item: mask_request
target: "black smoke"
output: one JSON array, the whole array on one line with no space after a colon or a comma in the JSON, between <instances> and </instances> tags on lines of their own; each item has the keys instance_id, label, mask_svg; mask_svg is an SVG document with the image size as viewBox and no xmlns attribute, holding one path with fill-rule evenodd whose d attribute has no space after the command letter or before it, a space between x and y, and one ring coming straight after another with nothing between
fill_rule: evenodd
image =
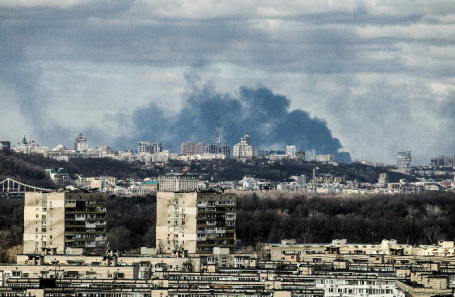
<instances>
[{"instance_id":1,"label":"black smoke","mask_svg":"<svg viewBox=\"0 0 455 297\"><path fill-rule=\"evenodd\" d=\"M136 110L134 114L134 125L137 132L133 141L140 141L144 140L163 143L163 147L173 146L173 151L178 153L182 142L191 141L196 142L202 140L206 143L215 143L216 136L217 116L220 116L221 143L232 146L239 142L240 138L246 134L251 136L251 144L256 146L258 150L267 149L284 150L286 145L297 145L297 150L310 151L316 154L334 154L345 162L350 162L349 153L339 151L342 147L339 140L333 137L325 121L316 117L311 117L309 113L300 109L290 110L290 101L286 96L275 94L267 88L262 86L255 88L241 86L239 90L238 99L228 94L221 94L208 87L197 89L188 95L185 105L177 114L168 115L154 103L150 103L147 107Z\"/></svg>"}]
</instances>

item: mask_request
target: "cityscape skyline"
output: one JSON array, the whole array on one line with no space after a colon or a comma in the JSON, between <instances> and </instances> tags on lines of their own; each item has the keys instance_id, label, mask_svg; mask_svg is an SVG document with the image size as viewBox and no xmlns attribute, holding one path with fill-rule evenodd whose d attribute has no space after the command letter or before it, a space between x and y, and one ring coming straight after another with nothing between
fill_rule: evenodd
<instances>
[{"instance_id":1,"label":"cityscape skyline","mask_svg":"<svg viewBox=\"0 0 455 297\"><path fill-rule=\"evenodd\" d=\"M396 153L405 150L413 151L413 164L425 164L436 155L453 153L455 141L452 137L455 87L454 74L455 33L452 12L455 6L452 1L382 2L362 0L346 2L294 1L281 2L229 1L183 3L145 0L88 2L84 0L62 1L39 0L35 1L0 1L1 20L0 85L2 100L0 138L15 141L15 135L32 135L36 141L54 146L60 142L69 144L81 130L96 145L111 143L113 147L134 147L138 139L154 139L177 146L175 139L187 134L187 141L209 140L215 136L216 118L220 114L222 138L229 142L247 134L265 143L277 136L282 137L277 144L293 143L308 152L313 149L322 153L349 152L353 160L367 159L390 164L396 162Z\"/></svg>"},{"instance_id":2,"label":"cityscape skyline","mask_svg":"<svg viewBox=\"0 0 455 297\"><path fill-rule=\"evenodd\" d=\"M287 144L283 147L276 146L265 150L258 150L254 144L251 144L251 148L253 151L242 157L242 153L238 152L238 145L250 146L250 138L248 134L240 138L240 142L234 145L222 144L206 143L200 141L196 143L183 141L173 150L174 146L166 146L159 142L152 142L143 140L136 142L136 147L128 148L124 151L129 151L133 153L149 153L156 154L162 152L167 152L179 155L188 155L221 154L228 158L248 158L264 156L269 154L282 155L287 155L295 158L296 153L303 154L303 160L307 154L306 160L329 161L324 158L332 158L331 161L336 161L342 163L359 162L363 164L375 166L379 164L386 165L394 165L394 163L388 164L367 159L357 160L351 160L348 152L342 152L338 155L328 154L318 154L314 152L297 151L298 147L294 145ZM123 150L107 145L103 145L90 146L84 134L79 132L79 136L75 139L74 150L70 146L59 144L53 147L45 145L41 145L32 138L27 139L25 134L22 140L16 143L8 140L0 140L0 149L11 149L20 152L27 152L47 156L47 152L66 151L82 152L101 151L105 154L112 154ZM418 166L447 166L455 157L450 154L434 154L427 164L412 164ZM408 169L399 169L408 172L411 168L411 151L402 151L397 153L398 163L398 167L404 166ZM400 165L400 161L406 163L406 165ZM231 147L233 151L231 155Z\"/></svg>"}]
</instances>

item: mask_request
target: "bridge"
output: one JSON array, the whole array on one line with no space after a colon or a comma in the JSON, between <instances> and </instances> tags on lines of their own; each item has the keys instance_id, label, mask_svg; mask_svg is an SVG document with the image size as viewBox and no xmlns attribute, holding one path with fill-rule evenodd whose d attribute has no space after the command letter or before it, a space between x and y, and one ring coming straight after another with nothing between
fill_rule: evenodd
<instances>
[{"instance_id":1,"label":"bridge","mask_svg":"<svg viewBox=\"0 0 455 297\"><path fill-rule=\"evenodd\" d=\"M12 179L8 178L0 182L0 192L13 193L35 192L53 192L54 190L36 187L24 184L25 183L18 182Z\"/></svg>"}]
</instances>

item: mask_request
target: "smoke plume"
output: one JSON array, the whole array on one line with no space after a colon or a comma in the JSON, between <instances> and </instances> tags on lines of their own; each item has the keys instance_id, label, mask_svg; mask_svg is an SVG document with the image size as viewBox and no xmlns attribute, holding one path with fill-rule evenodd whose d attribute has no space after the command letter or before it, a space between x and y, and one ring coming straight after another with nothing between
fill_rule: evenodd
<instances>
[{"instance_id":1,"label":"smoke plume","mask_svg":"<svg viewBox=\"0 0 455 297\"><path fill-rule=\"evenodd\" d=\"M350 162L349 153L340 152L342 146L339 140L333 137L325 121L316 117L311 117L308 112L298 109L290 110L290 101L286 96L275 94L267 88L262 86L251 88L243 86L239 88L239 94L238 99L228 94L221 94L208 86L201 89L195 89L187 98L185 105L178 113L168 117L163 110L154 103L150 103L147 107L136 110L134 114L134 124L136 132L135 141L143 140L162 143L163 147L174 146L173 152L180 151L181 142L191 141L195 142L203 140L205 144L215 143L217 122L217 116L220 116L221 143L232 146L239 142L240 138L246 134L251 136L251 144L256 146L258 150L265 149L284 150L286 145L296 145L298 150L320 154L334 154L345 162Z\"/></svg>"}]
</instances>

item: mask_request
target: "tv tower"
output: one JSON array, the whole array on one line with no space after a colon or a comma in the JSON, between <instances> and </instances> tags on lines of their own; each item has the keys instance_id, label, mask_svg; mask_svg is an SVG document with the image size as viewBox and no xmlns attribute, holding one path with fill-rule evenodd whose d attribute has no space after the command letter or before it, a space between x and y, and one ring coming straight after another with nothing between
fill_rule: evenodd
<instances>
[{"instance_id":1,"label":"tv tower","mask_svg":"<svg viewBox=\"0 0 455 297\"><path fill-rule=\"evenodd\" d=\"M219 119L219 114L217 117L217 122L216 139L216 146L217 154L220 154L221 152L221 141L220 136Z\"/></svg>"}]
</instances>

